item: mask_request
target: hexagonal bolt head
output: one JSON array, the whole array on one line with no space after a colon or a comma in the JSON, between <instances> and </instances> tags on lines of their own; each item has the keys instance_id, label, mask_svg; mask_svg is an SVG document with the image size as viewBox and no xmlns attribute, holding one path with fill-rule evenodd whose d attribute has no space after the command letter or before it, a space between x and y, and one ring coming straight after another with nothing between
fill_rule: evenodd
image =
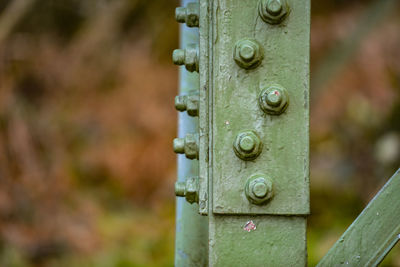
<instances>
[{"instance_id":1,"label":"hexagonal bolt head","mask_svg":"<svg viewBox=\"0 0 400 267\"><path fill-rule=\"evenodd\" d=\"M185 197L187 201L191 204L195 202L198 203L199 199L198 200L199 184L198 177L187 178L186 182L176 182L175 185L175 192L176 196L181 197Z\"/></svg>"},{"instance_id":2,"label":"hexagonal bolt head","mask_svg":"<svg viewBox=\"0 0 400 267\"><path fill-rule=\"evenodd\" d=\"M238 41L235 45L233 57L236 63L241 67L245 69L253 69L260 65L261 62L263 58L263 50L261 46L256 40L248 39L243 39Z\"/></svg>"},{"instance_id":3,"label":"hexagonal bolt head","mask_svg":"<svg viewBox=\"0 0 400 267\"><path fill-rule=\"evenodd\" d=\"M273 185L272 180L268 177L262 174L258 174L251 176L247 181L245 187L245 194L249 201L254 204L259 205L261 205L267 203L273 196Z\"/></svg>"},{"instance_id":4,"label":"hexagonal bolt head","mask_svg":"<svg viewBox=\"0 0 400 267\"><path fill-rule=\"evenodd\" d=\"M187 158L192 159L198 159L198 138L199 138L197 134L188 134L183 138L175 138L173 142L173 148L175 153L181 154L185 154Z\"/></svg>"},{"instance_id":5,"label":"hexagonal bolt head","mask_svg":"<svg viewBox=\"0 0 400 267\"><path fill-rule=\"evenodd\" d=\"M181 23L185 23L189 27L198 27L199 25L199 4L197 3L188 3L186 7L180 7L176 8L175 13L175 17L177 22Z\"/></svg>"},{"instance_id":6,"label":"hexagonal bolt head","mask_svg":"<svg viewBox=\"0 0 400 267\"><path fill-rule=\"evenodd\" d=\"M286 0L260 0L259 5L259 14L262 19L266 22L270 24L278 24L282 22L288 15L290 13L290 9L288 4Z\"/></svg>"},{"instance_id":7,"label":"hexagonal bolt head","mask_svg":"<svg viewBox=\"0 0 400 267\"><path fill-rule=\"evenodd\" d=\"M286 89L279 85L272 85L262 90L261 92L258 100L260 108L266 113L272 115L278 115L283 113L287 108L289 104L289 97Z\"/></svg>"},{"instance_id":8,"label":"hexagonal bolt head","mask_svg":"<svg viewBox=\"0 0 400 267\"><path fill-rule=\"evenodd\" d=\"M179 65L185 65L186 69L190 72L199 71L198 51L198 47L194 44L190 44L186 49L176 49L173 51L172 58L174 64Z\"/></svg>"},{"instance_id":9,"label":"hexagonal bolt head","mask_svg":"<svg viewBox=\"0 0 400 267\"><path fill-rule=\"evenodd\" d=\"M262 150L262 143L258 135L253 131L246 131L238 134L234 142L233 147L235 153L240 159L245 160L252 160L258 157Z\"/></svg>"},{"instance_id":10,"label":"hexagonal bolt head","mask_svg":"<svg viewBox=\"0 0 400 267\"><path fill-rule=\"evenodd\" d=\"M193 94L189 95L175 96L175 108L179 111L184 112L182 111L187 111L188 115L191 116L198 116L199 100L199 94Z\"/></svg>"}]
</instances>

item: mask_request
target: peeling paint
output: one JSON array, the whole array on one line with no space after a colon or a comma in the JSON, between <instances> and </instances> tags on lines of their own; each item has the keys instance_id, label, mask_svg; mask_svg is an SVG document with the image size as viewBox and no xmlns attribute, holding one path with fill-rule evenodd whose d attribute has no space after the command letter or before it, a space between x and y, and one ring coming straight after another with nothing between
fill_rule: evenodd
<instances>
[{"instance_id":1,"label":"peeling paint","mask_svg":"<svg viewBox=\"0 0 400 267\"><path fill-rule=\"evenodd\" d=\"M246 230L244 231L250 232L256 230L256 226L252 220L251 220L247 222L243 228L243 230Z\"/></svg>"}]
</instances>

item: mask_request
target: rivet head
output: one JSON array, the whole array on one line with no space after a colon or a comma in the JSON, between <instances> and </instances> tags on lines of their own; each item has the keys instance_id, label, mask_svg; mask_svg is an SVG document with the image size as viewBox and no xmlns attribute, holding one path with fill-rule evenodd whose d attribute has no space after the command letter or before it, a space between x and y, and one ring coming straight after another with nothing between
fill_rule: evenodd
<instances>
[{"instance_id":1,"label":"rivet head","mask_svg":"<svg viewBox=\"0 0 400 267\"><path fill-rule=\"evenodd\" d=\"M266 22L270 24L278 24L282 22L288 15L290 11L289 6L286 1L287 0L260 0L259 5L259 14L262 19Z\"/></svg>"},{"instance_id":2,"label":"rivet head","mask_svg":"<svg viewBox=\"0 0 400 267\"><path fill-rule=\"evenodd\" d=\"M279 85L272 85L262 90L259 96L259 105L262 110L266 113L270 115L278 115L283 113L287 108L289 104L289 97L286 89Z\"/></svg>"},{"instance_id":3,"label":"rivet head","mask_svg":"<svg viewBox=\"0 0 400 267\"><path fill-rule=\"evenodd\" d=\"M233 59L234 57L235 62L241 67L245 69L251 69L255 68L260 65L261 62L263 58L263 51L261 45L255 40L249 39L245 39L239 40L235 45Z\"/></svg>"},{"instance_id":4,"label":"rivet head","mask_svg":"<svg viewBox=\"0 0 400 267\"><path fill-rule=\"evenodd\" d=\"M258 157L262 150L262 143L258 135L253 131L246 131L242 132L237 135L233 145L234 151L235 153L240 159L245 160L252 160Z\"/></svg>"},{"instance_id":5,"label":"rivet head","mask_svg":"<svg viewBox=\"0 0 400 267\"><path fill-rule=\"evenodd\" d=\"M261 205L267 203L273 196L273 184L271 179L265 175L261 174L257 174L252 176L247 180L245 187L245 194L248 200L252 203L257 205Z\"/></svg>"}]
</instances>

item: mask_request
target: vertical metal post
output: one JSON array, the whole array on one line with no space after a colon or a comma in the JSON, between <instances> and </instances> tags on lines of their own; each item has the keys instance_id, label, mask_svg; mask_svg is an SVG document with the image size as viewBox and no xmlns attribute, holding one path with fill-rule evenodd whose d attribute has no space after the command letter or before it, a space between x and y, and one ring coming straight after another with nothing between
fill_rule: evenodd
<instances>
[{"instance_id":1,"label":"vertical metal post","mask_svg":"<svg viewBox=\"0 0 400 267\"><path fill-rule=\"evenodd\" d=\"M251 0L243 1L221 0L204 0L200 6L200 89L207 88L209 109L208 155L209 173L208 178L209 266L307 266L306 240L306 224L309 211L309 54L310 0ZM202 140L200 135L200 160L202 153ZM200 165L200 176L202 177L202 165ZM206 15L209 21L203 21Z\"/></svg>"},{"instance_id":2,"label":"vertical metal post","mask_svg":"<svg viewBox=\"0 0 400 267\"><path fill-rule=\"evenodd\" d=\"M208 218L204 217L199 214L199 207L197 203L190 204L183 198L177 198L176 211L176 226L175 261L175 266L207 266L208 237ZM199 74L196 72L190 72L186 71L183 65L179 72L179 95L186 95L191 92L199 90ZM199 170L199 165L198 160L191 160L182 155L178 155L178 182L185 182L187 178L198 176ZM188 133L194 133L198 132L198 118L189 116L185 111L178 114L178 136L183 137ZM180 45L183 49L189 44L197 44L199 41L199 33L198 28L189 28L184 24L180 24ZM194 1L182 0L181 3L185 7L188 3Z\"/></svg>"}]
</instances>

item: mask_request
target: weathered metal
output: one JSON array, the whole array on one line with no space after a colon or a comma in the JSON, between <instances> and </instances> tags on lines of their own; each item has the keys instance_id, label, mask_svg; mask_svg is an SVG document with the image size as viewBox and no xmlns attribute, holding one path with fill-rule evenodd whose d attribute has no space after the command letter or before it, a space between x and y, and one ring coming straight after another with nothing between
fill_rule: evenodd
<instances>
[{"instance_id":1,"label":"weathered metal","mask_svg":"<svg viewBox=\"0 0 400 267\"><path fill-rule=\"evenodd\" d=\"M188 71L199 71L199 106L198 110L199 126L196 147L199 166L198 179L192 189L189 201L196 202L195 193L198 187L199 213L208 216L209 266L306 266L306 217L309 213L308 164L308 114L309 30L309 0L289 1L292 9L289 17L285 1L279 13L274 3L269 3L269 12L275 13L281 25L271 25L258 17L259 7L265 3L256 1L200 0L200 40L198 48L192 45L189 50L176 50L173 54L174 64L185 65ZM262 110L259 101L262 90L277 84L282 85L263 98L269 106L280 109L273 116ZM186 150L194 150L192 145L186 148L187 139L176 139L174 147L176 152L188 154ZM186 197L188 184L177 183L177 194ZM289 95L291 103L287 105Z\"/></svg>"},{"instance_id":2,"label":"weathered metal","mask_svg":"<svg viewBox=\"0 0 400 267\"><path fill-rule=\"evenodd\" d=\"M261 91L258 101L260 108L266 113L270 115L279 115L284 112L287 108L289 103L289 97L286 89L279 85L275 84L266 88Z\"/></svg>"},{"instance_id":3,"label":"weathered metal","mask_svg":"<svg viewBox=\"0 0 400 267\"><path fill-rule=\"evenodd\" d=\"M235 153L240 159L245 160L252 160L258 157L262 150L263 145L257 133L253 131L243 131L245 132L241 132L237 135L233 144L233 148Z\"/></svg>"},{"instance_id":4,"label":"weathered metal","mask_svg":"<svg viewBox=\"0 0 400 267\"><path fill-rule=\"evenodd\" d=\"M176 227L175 250L175 266L206 266L208 261L208 218L198 214L199 206L197 203L191 204L187 202L185 198L176 198ZM191 73L186 71L184 67L180 67L179 92L180 95L187 95L199 90L199 74L195 72ZM199 175L199 168L197 160L189 160L183 155L178 155L178 182L185 182L188 177L194 177ZM180 112L178 115L178 136L182 137L189 133L198 131L198 118L189 116L187 113ZM180 28L180 46L184 48L187 44L194 43L198 43L199 39L199 33L197 28L190 28L182 24ZM182 6L194 1L182 0Z\"/></svg>"},{"instance_id":5,"label":"weathered metal","mask_svg":"<svg viewBox=\"0 0 400 267\"><path fill-rule=\"evenodd\" d=\"M175 13L175 17L177 22L181 23L185 23L189 27L198 27L199 25L199 4L195 2L191 2L186 5L186 7L180 7L176 8Z\"/></svg>"},{"instance_id":6,"label":"weathered metal","mask_svg":"<svg viewBox=\"0 0 400 267\"><path fill-rule=\"evenodd\" d=\"M176 182L175 185L175 192L176 196L183 197L185 197L187 202L191 203L198 203L198 192L199 186L198 181L198 177L192 177L186 179L186 182Z\"/></svg>"},{"instance_id":7,"label":"weathered metal","mask_svg":"<svg viewBox=\"0 0 400 267\"><path fill-rule=\"evenodd\" d=\"M254 175L248 179L245 188L245 192L246 196L251 203L259 205L267 203L273 196L273 183L271 179L265 175L261 174L258 174Z\"/></svg>"},{"instance_id":8,"label":"weathered metal","mask_svg":"<svg viewBox=\"0 0 400 267\"><path fill-rule=\"evenodd\" d=\"M286 0L261 0L259 3L259 14L262 19L266 22L270 24L278 24L282 22L288 15L290 11L289 5Z\"/></svg>"},{"instance_id":9,"label":"weathered metal","mask_svg":"<svg viewBox=\"0 0 400 267\"><path fill-rule=\"evenodd\" d=\"M371 201L368 205L358 217L333 246L323 259L317 265L321 267L330 266L377 266L400 239L400 168Z\"/></svg>"},{"instance_id":10,"label":"weathered metal","mask_svg":"<svg viewBox=\"0 0 400 267\"><path fill-rule=\"evenodd\" d=\"M197 159L198 157L198 150L199 152L198 145L198 134L187 133L184 138L175 138L173 141L173 149L175 153L181 154L185 154L185 156L189 159Z\"/></svg>"},{"instance_id":11,"label":"weathered metal","mask_svg":"<svg viewBox=\"0 0 400 267\"><path fill-rule=\"evenodd\" d=\"M309 213L309 55L310 0L254 0L248 1L214 0L201 0L199 5L189 4L187 8L177 9L176 19L191 26L200 25L199 45L189 45L187 50L176 49L173 54L173 63L185 66L192 74L181 72L181 94L175 100L176 110L188 112L180 114L180 136L186 136L174 140L174 151L183 154L191 161L179 156L178 181L175 186L175 194L186 199L178 199L177 216L176 266L307 266L306 239L306 218ZM377 266L400 239L400 196L397 192L400 187L400 169L372 201L317 266ZM209 217L200 218L196 211ZM198 128L196 119L186 116L198 116ZM258 13L261 19L255 18Z\"/></svg>"},{"instance_id":12,"label":"weathered metal","mask_svg":"<svg viewBox=\"0 0 400 267\"><path fill-rule=\"evenodd\" d=\"M209 128L208 137L209 165L212 172L209 176L209 198L212 198L212 212L218 214L232 214L309 215L309 107L308 103L309 91L309 2L305 0L299 1L289 1L293 11L281 25L271 25L253 17L257 14L258 1L234 1L222 0L217 2L211 2L209 18L213 37L207 45L211 49L205 51L200 42L200 54L209 53L208 85L209 101ZM274 180L275 196L266 206L260 206L249 203L243 190L248 178L257 173L264 173ZM262 63L256 69L244 70L232 59L231 53L239 40L246 39L250 36L263 47L265 57ZM245 131L252 131L258 135L263 145L263 150L258 157L244 162L231 147L238 135ZM264 89L271 87L286 99L290 97L290 106L283 100L277 111L271 106L271 113L277 114L286 109L280 116L266 114L259 104L260 94L263 95ZM200 24L200 33L204 25ZM208 65L203 61L201 65Z\"/></svg>"},{"instance_id":13,"label":"weathered metal","mask_svg":"<svg viewBox=\"0 0 400 267\"><path fill-rule=\"evenodd\" d=\"M236 63L241 67L245 69L251 69L255 68L260 65L263 58L264 57L263 50L259 43L255 40L254 40L246 38L241 40L240 40L236 43L234 48L233 57Z\"/></svg>"},{"instance_id":14,"label":"weathered metal","mask_svg":"<svg viewBox=\"0 0 400 267\"><path fill-rule=\"evenodd\" d=\"M184 112L182 111L187 111L188 115L191 116L198 116L199 102L199 96L198 92L194 92L188 95L180 95L175 97L175 108L179 111Z\"/></svg>"},{"instance_id":15,"label":"weathered metal","mask_svg":"<svg viewBox=\"0 0 400 267\"><path fill-rule=\"evenodd\" d=\"M209 258L208 262L210 266L305 266L307 261L306 256L306 217L309 213L309 112L308 108L309 88L309 48L310 4L308 0L287 1L291 8L290 14L279 18L279 26L267 23L258 16L259 6L265 4L256 0L246 1L200 1L200 131L199 138L200 180L200 211L209 215ZM260 108L259 101L260 95L264 89L277 84L286 89L291 103L280 116L267 114ZM256 132L264 146L258 157L245 161L237 156L236 149L232 149L232 144L238 148L237 136L246 131ZM238 58L242 62L253 58L252 49L246 48L242 56L236 44L242 40L255 40L263 51L264 57L256 68L247 69L238 64ZM241 150L250 150L253 146L251 140L246 140ZM256 182L249 180L257 174L265 179ZM208 204L208 209L202 209L202 203ZM271 95L269 105L275 101Z\"/></svg>"},{"instance_id":16,"label":"weathered metal","mask_svg":"<svg viewBox=\"0 0 400 267\"><path fill-rule=\"evenodd\" d=\"M174 64L179 65L183 65L185 66L187 71L192 72L197 72L199 71L198 50L198 46L195 44L188 44L185 49L176 49L173 51L172 58Z\"/></svg>"}]
</instances>

